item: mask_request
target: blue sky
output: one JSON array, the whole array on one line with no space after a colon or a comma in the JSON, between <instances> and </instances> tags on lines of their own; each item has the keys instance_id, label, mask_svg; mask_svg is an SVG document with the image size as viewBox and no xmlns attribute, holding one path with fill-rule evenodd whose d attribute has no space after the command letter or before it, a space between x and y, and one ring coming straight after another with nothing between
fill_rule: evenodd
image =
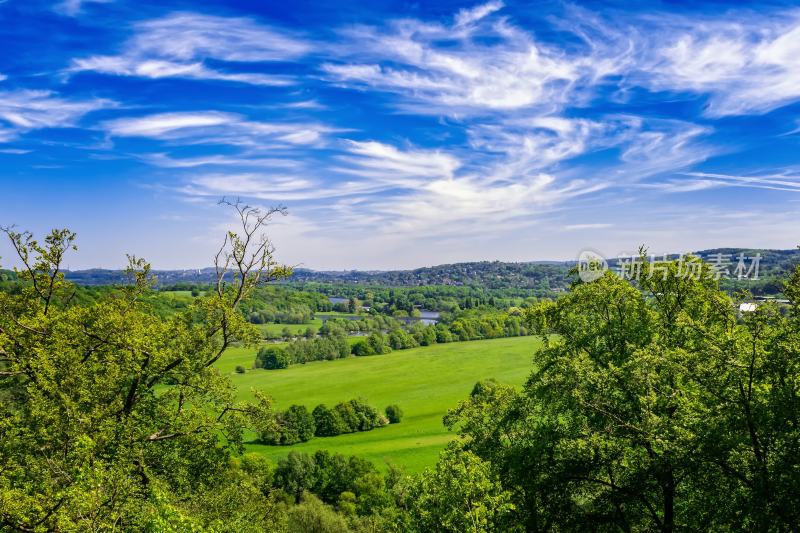
<instances>
[{"instance_id":1,"label":"blue sky","mask_svg":"<svg viewBox=\"0 0 800 533\"><path fill-rule=\"evenodd\" d=\"M60 3L4 0L0 12L0 223L38 232L65 225L78 232L80 252L69 259L69 268L121 267L127 252L146 257L159 269L207 266L223 232L232 222L231 213L215 205L222 196L238 196L256 206L285 205L290 213L269 228L281 261L319 269L390 269L483 259L516 260L569 259L588 246L612 256L646 243L653 252L680 252L719 246L790 248L800 243L800 5L790 3L658 2L525 2L286 2L145 2L68 0ZM13 264L7 245L0 244L1 265Z\"/></svg>"}]
</instances>

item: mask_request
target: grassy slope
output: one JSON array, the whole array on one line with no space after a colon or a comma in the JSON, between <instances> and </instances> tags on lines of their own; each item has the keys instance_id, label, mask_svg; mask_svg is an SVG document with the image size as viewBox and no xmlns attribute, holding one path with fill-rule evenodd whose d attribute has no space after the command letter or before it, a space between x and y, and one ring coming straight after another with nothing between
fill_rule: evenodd
<instances>
[{"instance_id":1,"label":"grassy slope","mask_svg":"<svg viewBox=\"0 0 800 533\"><path fill-rule=\"evenodd\" d=\"M279 409L294 403L303 404L310 409L322 402L329 406L354 397L363 397L372 405L381 409L391 403L398 403L405 412L404 422L368 432L314 439L306 443L289 447L274 447L250 444L247 449L264 454L276 460L292 450L312 452L318 449L327 449L333 452L360 455L381 464L386 460L404 466L411 471L417 471L434 464L439 452L453 436L442 425L443 414L468 395L476 380L493 377L504 383L522 385L532 369L532 356L540 342L534 336L454 343L394 352L386 355L310 363L276 371L257 370L231 377L241 399L250 398L252 389L263 390L273 397ZM220 370L231 371L238 363L250 368L254 350L233 349L223 359Z\"/></svg>"}]
</instances>

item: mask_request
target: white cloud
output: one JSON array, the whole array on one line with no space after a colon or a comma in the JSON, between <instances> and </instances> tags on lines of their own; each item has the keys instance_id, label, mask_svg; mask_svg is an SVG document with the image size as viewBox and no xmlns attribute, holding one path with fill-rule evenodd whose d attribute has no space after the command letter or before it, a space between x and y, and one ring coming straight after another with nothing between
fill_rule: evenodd
<instances>
[{"instance_id":1,"label":"white cloud","mask_svg":"<svg viewBox=\"0 0 800 533\"><path fill-rule=\"evenodd\" d=\"M257 85L286 85L293 82L290 78L280 75L257 73L230 72L208 67L203 62L208 59L226 62L257 63L294 60L309 52L312 46L302 39L258 23L248 18L230 18L190 13L175 13L162 18L139 23L134 28L134 36L125 43L120 54L75 59L67 72L93 71L107 74L153 78L179 78L217 80Z\"/></svg>"},{"instance_id":2,"label":"white cloud","mask_svg":"<svg viewBox=\"0 0 800 533\"><path fill-rule=\"evenodd\" d=\"M181 130L185 130L230 124L239 121L238 115L215 112L194 113L186 112L179 113L166 113L134 118L122 118L108 121L103 124L110 135L128 137L170 138L174 135L181 135Z\"/></svg>"},{"instance_id":3,"label":"white cloud","mask_svg":"<svg viewBox=\"0 0 800 533\"><path fill-rule=\"evenodd\" d=\"M35 90L17 90L13 91L0 91L0 140L9 140L16 137L20 133L37 129L61 127L74 127L83 116L93 111L117 106L114 102L104 99L73 100L60 97L51 91Z\"/></svg>"},{"instance_id":4,"label":"white cloud","mask_svg":"<svg viewBox=\"0 0 800 533\"><path fill-rule=\"evenodd\" d=\"M632 117L628 117L639 122L639 131L631 136L621 155L623 166L619 169L626 174L627 181L631 181L687 168L716 154L720 149L702 143L701 139L711 133L711 128L676 120L652 119L646 121Z\"/></svg>"},{"instance_id":5,"label":"white cloud","mask_svg":"<svg viewBox=\"0 0 800 533\"><path fill-rule=\"evenodd\" d=\"M491 3L459 14L454 27L409 20L396 21L387 28L356 27L343 33L348 43L336 48L343 61L323 64L322 68L329 80L349 86L366 86L400 94L404 100L403 107L418 113L443 114L458 116L525 108L543 109L553 113L575 97L581 88L580 81L592 79L612 73L624 65L613 57L598 58L589 53L568 53L556 47L534 39L531 35L501 20L493 20L490 15L502 5ZM447 47L440 44L443 40L452 41Z\"/></svg>"},{"instance_id":6,"label":"white cloud","mask_svg":"<svg viewBox=\"0 0 800 533\"><path fill-rule=\"evenodd\" d=\"M248 157L244 154L238 156L216 155L211 155L196 157L190 157L174 158L164 153L145 154L142 159L151 165L163 168L173 168L177 169L186 168L194 168L208 166L251 167L263 167L285 169L290 168L296 168L301 165L298 161L290 159L265 158L261 157Z\"/></svg>"},{"instance_id":7,"label":"white cloud","mask_svg":"<svg viewBox=\"0 0 800 533\"><path fill-rule=\"evenodd\" d=\"M522 109L550 115L587 104L600 86L610 82L624 89L639 86L655 91L689 92L710 97L705 114L712 117L764 113L800 99L800 10L768 14L732 11L724 17L684 17L671 14L604 19L581 8L569 7L563 19L554 21L555 27L576 37L575 42L548 43L494 14L504 6L498 1L459 11L452 26L407 19L391 22L385 27L353 27L342 33L346 43L333 47L340 59L321 65L330 81L352 87L368 87L401 95L395 105L404 111L459 117Z\"/></svg>"},{"instance_id":8,"label":"white cloud","mask_svg":"<svg viewBox=\"0 0 800 533\"><path fill-rule=\"evenodd\" d=\"M764 113L800 99L800 63L797 59L800 54L800 12L794 11L772 17L754 14L732 15L723 19L697 21L681 19L668 20L657 28L652 38L643 45L649 50L640 68L645 74L643 84L657 90L688 91L711 95L706 113L710 117Z\"/></svg>"},{"instance_id":9,"label":"white cloud","mask_svg":"<svg viewBox=\"0 0 800 533\"><path fill-rule=\"evenodd\" d=\"M475 22L503 8L504 7L504 3L500 1L493 1L471 8L464 8L459 11L456 16L455 21L456 26L464 26Z\"/></svg>"},{"instance_id":10,"label":"white cloud","mask_svg":"<svg viewBox=\"0 0 800 533\"><path fill-rule=\"evenodd\" d=\"M82 10L84 4L97 3L110 3L115 0L65 0L55 5L54 9L55 11L64 15L72 17L77 16Z\"/></svg>"},{"instance_id":11,"label":"white cloud","mask_svg":"<svg viewBox=\"0 0 800 533\"><path fill-rule=\"evenodd\" d=\"M165 78L178 78L229 81L255 85L272 86L288 85L292 83L290 79L284 76L249 73L227 73L207 68L201 62L185 63L162 60L141 60L122 57L106 56L95 56L85 59L78 59L73 61L71 72L92 71L106 74L143 77L152 79Z\"/></svg>"},{"instance_id":12,"label":"white cloud","mask_svg":"<svg viewBox=\"0 0 800 533\"><path fill-rule=\"evenodd\" d=\"M339 157L341 160L351 164L350 168L339 168L343 171L365 176L369 176L379 181L391 181L397 185L413 183L421 183L430 178L452 178L455 171L460 167L461 163L457 158L437 150L429 150L411 149L402 151L393 146L373 141L362 142L354 141L348 141L347 150L351 155Z\"/></svg>"},{"instance_id":13,"label":"white cloud","mask_svg":"<svg viewBox=\"0 0 800 533\"><path fill-rule=\"evenodd\" d=\"M351 141L347 147L349 154L338 158L349 166L335 168L339 172L357 176L362 182L362 188L352 187L353 197L336 203L337 221L348 220L356 227L363 227L365 219L375 231L386 234L411 237L415 235L440 236L468 231L484 233L504 228L529 226L536 217L569 198L598 190L603 186L580 180L561 181L552 175L527 169L511 178L501 177L492 163L480 168L462 168L462 162L455 155L439 150L427 150L414 147L401 148L373 141L367 142ZM358 217L348 218L350 212L358 212Z\"/></svg>"},{"instance_id":14,"label":"white cloud","mask_svg":"<svg viewBox=\"0 0 800 533\"><path fill-rule=\"evenodd\" d=\"M143 137L180 144L224 144L251 147L302 145L319 145L323 140L323 135L335 130L321 124L307 123L271 123L247 120L243 115L215 111L161 113L142 116L120 118L103 122L101 126L109 135L119 137Z\"/></svg>"},{"instance_id":15,"label":"white cloud","mask_svg":"<svg viewBox=\"0 0 800 533\"><path fill-rule=\"evenodd\" d=\"M613 227L613 224L607 223L587 223L585 224L572 224L564 226L564 230L569 231L583 231L588 230L607 229Z\"/></svg>"},{"instance_id":16,"label":"white cloud","mask_svg":"<svg viewBox=\"0 0 800 533\"><path fill-rule=\"evenodd\" d=\"M684 173L694 179L682 181L678 180L672 180L667 188L672 192L686 190L681 189L681 185L692 190L692 184L699 188L726 187L724 186L776 190L790 192L800 192L800 172L789 172L785 171L771 174L750 176L743 176L704 172L690 172Z\"/></svg>"},{"instance_id":17,"label":"white cloud","mask_svg":"<svg viewBox=\"0 0 800 533\"><path fill-rule=\"evenodd\" d=\"M471 148L488 152L505 154L505 175L510 176L524 169L541 170L593 150L614 146L630 140L641 127L641 122L632 118L611 116L598 120L567 118L556 116L524 116L503 117L495 121L485 121L469 126L467 132Z\"/></svg>"}]
</instances>

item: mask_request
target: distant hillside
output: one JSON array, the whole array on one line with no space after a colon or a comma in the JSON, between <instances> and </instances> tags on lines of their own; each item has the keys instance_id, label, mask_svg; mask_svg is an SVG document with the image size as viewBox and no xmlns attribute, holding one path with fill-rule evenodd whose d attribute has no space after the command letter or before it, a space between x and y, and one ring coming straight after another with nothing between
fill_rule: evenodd
<instances>
[{"instance_id":1,"label":"distant hillside","mask_svg":"<svg viewBox=\"0 0 800 533\"><path fill-rule=\"evenodd\" d=\"M299 283L310 282L356 284L370 284L392 286L450 285L480 286L490 288L521 288L559 290L565 289L570 283L569 269L574 265L574 261L564 262L549 261L517 262L484 261L448 264L409 270L383 271L317 271L306 269L297 269L289 281ZM705 260L718 253L731 256L734 266L739 252L751 257L760 252L762 258L759 273L761 280L744 284L729 282L724 284L728 289L747 288L756 293L774 293L780 291L780 280L800 262L800 250L784 250L717 248L698 252ZM154 272L161 286L208 283L214 281L214 268L187 270L159 270ZM106 285L126 283L125 272L118 270L90 269L88 270L69 271L65 274L69 280L82 285ZM12 272L0 270L0 281L14 277ZM612 269L616 261L611 261Z\"/></svg>"},{"instance_id":2,"label":"distant hillside","mask_svg":"<svg viewBox=\"0 0 800 533\"><path fill-rule=\"evenodd\" d=\"M541 262L513 263L494 261L457 263L407 270L376 272L351 271L345 272L321 272L306 270L296 272L291 281L339 282L401 286L436 285L478 285L490 288L514 287L519 288L548 288L565 287L568 283L568 273L573 263L563 262Z\"/></svg>"},{"instance_id":3,"label":"distant hillside","mask_svg":"<svg viewBox=\"0 0 800 533\"><path fill-rule=\"evenodd\" d=\"M302 282L370 284L396 286L443 285L478 285L490 288L516 287L521 288L548 288L565 287L568 283L567 277L571 263L559 262L506 263L497 261L487 262L460 263L419 268L412 270L386 271L318 271L298 268L288 282ZM214 268L189 270L154 270L159 286L211 283L215 278ZM80 285L105 285L125 283L127 279L122 270L89 269L66 272L66 278Z\"/></svg>"}]
</instances>

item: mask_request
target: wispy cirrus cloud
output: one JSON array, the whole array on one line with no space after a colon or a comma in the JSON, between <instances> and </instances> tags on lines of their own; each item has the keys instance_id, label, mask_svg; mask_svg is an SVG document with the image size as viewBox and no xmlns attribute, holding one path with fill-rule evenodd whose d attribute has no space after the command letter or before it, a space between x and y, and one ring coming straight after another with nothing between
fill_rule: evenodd
<instances>
[{"instance_id":1,"label":"wispy cirrus cloud","mask_svg":"<svg viewBox=\"0 0 800 533\"><path fill-rule=\"evenodd\" d=\"M106 74L147 78L178 78L225 81L256 85L287 85L294 82L285 75L255 72L228 71L207 66L204 62L208 60L231 63L268 63L295 60L311 51L311 44L301 38L243 17L221 17L187 12L168 15L162 18L138 23L133 28L134 35L122 45L121 53L114 55L98 55L74 59L67 74L90 71Z\"/></svg>"},{"instance_id":2,"label":"wispy cirrus cloud","mask_svg":"<svg viewBox=\"0 0 800 533\"><path fill-rule=\"evenodd\" d=\"M800 172L795 171L785 171L767 174L751 175L734 175L704 172L685 172L686 179L672 179L662 184L656 185L668 192L686 192L723 187L741 187L800 193Z\"/></svg>"},{"instance_id":3,"label":"wispy cirrus cloud","mask_svg":"<svg viewBox=\"0 0 800 533\"><path fill-rule=\"evenodd\" d=\"M796 60L800 53L800 9L776 15L750 13L732 14L722 19L690 20L680 17L670 17L656 27L657 33L652 42L647 43L644 61L640 68L644 75L643 84L657 90L686 91L710 95L705 114L712 117L764 113L800 99L800 63Z\"/></svg>"},{"instance_id":4,"label":"wispy cirrus cloud","mask_svg":"<svg viewBox=\"0 0 800 533\"><path fill-rule=\"evenodd\" d=\"M64 15L72 17L79 15L81 12L84 4L99 3L110 3L115 0L65 0L56 4L54 8L55 11Z\"/></svg>"},{"instance_id":5,"label":"wispy cirrus cloud","mask_svg":"<svg viewBox=\"0 0 800 533\"><path fill-rule=\"evenodd\" d=\"M49 124L81 125L106 133L106 144L92 148L111 155L147 165L146 176L187 201L202 205L224 195L239 195L260 203L287 203L308 230L317 229L338 244L367 235L412 248L423 238L460 241L483 234L482 244L563 232L573 239L583 231L626 231L620 212L612 209L599 222L584 213L607 201L649 215L637 202L646 196L655 205L671 193L686 193L680 200L713 196L699 192L725 187L725 195L797 191L795 173L731 171L736 165L716 165L719 160L753 144L751 118L800 101L800 15L794 10L770 9L758 14L737 8L709 14L706 9L632 9L623 13L610 8L548 7L546 15L492 1L452 9L449 15L422 5L412 18L389 12L350 26L296 24L303 32L284 29L261 18L181 12L119 26L123 36L118 48L79 54L70 61L62 94L46 93L53 111L37 112L33 97L17 106L0 101L0 142ZM73 104L94 102L68 95L85 89L86 80L103 95L156 86L160 91L127 93L132 106L91 125ZM787 109L777 128L788 155L797 127ZM179 80L205 80L203 91L183 96ZM134 84L96 75L90 80L69 78L81 72L141 78ZM210 98L208 88L222 88Z\"/></svg>"},{"instance_id":6,"label":"wispy cirrus cloud","mask_svg":"<svg viewBox=\"0 0 800 533\"><path fill-rule=\"evenodd\" d=\"M263 167L277 169L292 169L300 167L301 163L292 159L269 158L257 156L250 157L246 154L232 155L207 155L195 157L171 157L168 153L146 153L140 157L147 163L157 167L177 169L189 169L212 166L221 166L234 168L243 167Z\"/></svg>"},{"instance_id":7,"label":"wispy cirrus cloud","mask_svg":"<svg viewBox=\"0 0 800 533\"><path fill-rule=\"evenodd\" d=\"M484 4L480 4L470 8L463 8L455 15L455 26L460 27L476 22L493 13L500 10L504 7L504 3L500 1L491 1Z\"/></svg>"},{"instance_id":8,"label":"wispy cirrus cloud","mask_svg":"<svg viewBox=\"0 0 800 533\"><path fill-rule=\"evenodd\" d=\"M75 127L83 116L91 112L118 106L114 101L98 98L88 99L72 99L59 96L55 92L44 90L7 90L0 92L0 140L10 140L25 132L46 128Z\"/></svg>"},{"instance_id":9,"label":"wispy cirrus cloud","mask_svg":"<svg viewBox=\"0 0 800 533\"><path fill-rule=\"evenodd\" d=\"M325 134L335 130L325 125L316 123L266 122L251 120L240 114L216 111L160 113L133 117L124 117L103 122L100 127L113 137L141 137L180 144L222 144L254 147L272 144L290 146L304 145L309 146L321 143Z\"/></svg>"},{"instance_id":10,"label":"wispy cirrus cloud","mask_svg":"<svg viewBox=\"0 0 800 533\"><path fill-rule=\"evenodd\" d=\"M386 181L400 185L404 183L416 183L412 180L427 180L435 178L452 178L455 171L462 165L456 157L438 150L428 150L413 148L403 150L391 145L374 141L347 141L346 146L347 155L338 156L338 160L348 165L336 167L341 172L358 175L378 181Z\"/></svg>"}]
</instances>

